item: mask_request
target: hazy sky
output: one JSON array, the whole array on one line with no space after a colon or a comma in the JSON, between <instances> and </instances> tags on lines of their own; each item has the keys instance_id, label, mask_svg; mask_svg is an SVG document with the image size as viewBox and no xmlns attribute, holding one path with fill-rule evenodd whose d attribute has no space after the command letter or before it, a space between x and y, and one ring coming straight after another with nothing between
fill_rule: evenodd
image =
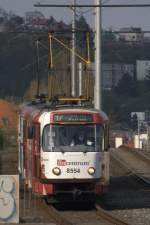
<instances>
[{"instance_id":1,"label":"hazy sky","mask_svg":"<svg viewBox=\"0 0 150 225\"><path fill-rule=\"evenodd\" d=\"M108 28L113 27L111 28L117 29L121 27L134 26L143 28L143 30L150 30L150 7L148 8L111 8L113 9L109 8L102 9L102 23L103 27ZM11 11L18 15L23 16L24 16L25 12L28 11L38 10L44 13L46 17L54 16L57 20L63 20L68 23L71 22L71 12L69 9L57 8L37 8L33 7L34 3L55 3L61 4L66 3L71 3L74 1L72 0L0 0L0 7L8 11ZM106 4L117 4L121 3L126 4L124 3L131 4L143 4L145 3L150 4L150 0L104 0L102 1ZM89 12L85 14L87 21L91 24L93 24L93 20L92 11ZM77 0L77 3L87 4L94 3L94 0ZM81 9L86 11L88 9L86 8L85 9ZM82 10L80 9L79 9L80 12Z\"/></svg>"}]
</instances>

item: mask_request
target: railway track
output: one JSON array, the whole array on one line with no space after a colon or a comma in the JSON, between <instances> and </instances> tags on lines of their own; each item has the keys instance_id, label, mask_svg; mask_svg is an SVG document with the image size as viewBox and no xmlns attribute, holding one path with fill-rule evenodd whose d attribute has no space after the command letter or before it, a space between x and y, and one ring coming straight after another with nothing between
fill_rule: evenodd
<instances>
[{"instance_id":1,"label":"railway track","mask_svg":"<svg viewBox=\"0 0 150 225\"><path fill-rule=\"evenodd\" d=\"M128 225L130 224L114 216L101 208L97 205L96 206L97 212L96 210L97 215L98 215L103 218L104 218L108 221L115 225Z\"/></svg>"},{"instance_id":2,"label":"railway track","mask_svg":"<svg viewBox=\"0 0 150 225\"><path fill-rule=\"evenodd\" d=\"M120 165L121 167L125 169L127 174L130 175L134 175L136 176L144 182L148 184L150 184L150 158L143 154L139 151L126 148L122 147L122 148L115 150L111 151L111 157L117 161Z\"/></svg>"},{"instance_id":3,"label":"railway track","mask_svg":"<svg viewBox=\"0 0 150 225\"><path fill-rule=\"evenodd\" d=\"M42 207L49 216L54 219L55 223L59 225L85 225L83 224L90 225L130 225L130 224L114 216L110 213L105 210L104 210L98 205L95 206L95 209L88 211L79 211L81 210L75 211L59 211L55 208L53 206L47 205L43 202L41 203L40 201L40 203Z\"/></svg>"},{"instance_id":4,"label":"railway track","mask_svg":"<svg viewBox=\"0 0 150 225\"><path fill-rule=\"evenodd\" d=\"M62 211L58 210L52 206L51 205L47 205L44 200L32 195L27 190L25 186L24 187L21 185L22 189L22 193L20 193L20 223L29 223L27 224L34 223L46 223L54 225L54 224L63 225L78 225L82 224L91 225L115 225L113 224L120 225L127 225L129 224L124 222L120 219L116 218L109 213L98 206L95 206L95 209L91 210L74 210ZM0 170L0 174L17 174L18 172L18 153L17 151L12 149L12 150L5 151L1 152L0 157L1 165Z\"/></svg>"},{"instance_id":5,"label":"railway track","mask_svg":"<svg viewBox=\"0 0 150 225\"><path fill-rule=\"evenodd\" d=\"M27 187L22 185L22 192L20 195L20 209L21 207L20 214L20 222L23 223L49 223L49 225L85 225L83 224L90 225L130 225L129 223L122 221L122 219L117 218L107 211L101 208L98 204L91 210L87 209L85 210L86 206L81 207L76 205L75 206L71 205L71 211L65 204L61 206L61 210L49 204L47 204L47 201L43 198L37 197L39 196L34 195L25 188Z\"/></svg>"},{"instance_id":6,"label":"railway track","mask_svg":"<svg viewBox=\"0 0 150 225\"><path fill-rule=\"evenodd\" d=\"M123 225L128 225L128 223L123 221L122 220L115 217L110 213L108 211L104 210L97 205L96 204L95 209L91 210L62 210L58 210L52 206L46 205L45 201L34 196L31 202L29 196L28 199L26 203L25 203L24 195L20 197L22 198L19 202L23 205L19 208L25 208L26 208L26 212L22 211L21 215L20 216L21 218L20 222L23 223L46 223L54 225L55 224L66 225L70 224L71 225L85 225L83 224L90 225ZM14 166L17 160L16 156L16 152L15 152L7 151L9 152L2 153L1 157L2 163L2 171L5 171L7 168L7 171L17 171ZM125 170L126 174L130 174L134 172L130 168L126 168ZM6 163L10 161L11 158L13 162L14 163L10 164L9 165L8 169ZM26 204L25 207L24 206L24 204ZM28 205L30 207L26 207Z\"/></svg>"}]
</instances>

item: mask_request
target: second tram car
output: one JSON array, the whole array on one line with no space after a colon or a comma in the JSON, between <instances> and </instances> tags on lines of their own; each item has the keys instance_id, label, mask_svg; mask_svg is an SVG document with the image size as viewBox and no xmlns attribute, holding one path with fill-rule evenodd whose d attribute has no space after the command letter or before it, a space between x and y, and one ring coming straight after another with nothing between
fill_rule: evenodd
<instances>
[{"instance_id":1,"label":"second tram car","mask_svg":"<svg viewBox=\"0 0 150 225\"><path fill-rule=\"evenodd\" d=\"M108 118L104 112L84 107L74 106L57 106L57 105L50 107L40 103L38 104L28 104L22 106L19 115L19 136L18 140L19 148L19 170L28 187L32 189L32 192L41 195L45 195L53 197L61 195L66 196L73 196L74 199L81 199L82 197L87 200L87 198L96 194L102 194L109 181L109 154L108 149L109 145L108 140Z\"/></svg>"}]
</instances>

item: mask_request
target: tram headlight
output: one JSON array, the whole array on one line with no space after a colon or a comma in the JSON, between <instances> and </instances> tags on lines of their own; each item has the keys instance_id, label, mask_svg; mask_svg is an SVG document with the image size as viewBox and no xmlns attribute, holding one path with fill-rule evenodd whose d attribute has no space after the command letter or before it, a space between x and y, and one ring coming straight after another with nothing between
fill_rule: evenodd
<instances>
[{"instance_id":1,"label":"tram headlight","mask_svg":"<svg viewBox=\"0 0 150 225\"><path fill-rule=\"evenodd\" d=\"M88 169L88 173L91 175L93 175L95 172L95 168L93 167L89 167Z\"/></svg>"},{"instance_id":2,"label":"tram headlight","mask_svg":"<svg viewBox=\"0 0 150 225\"><path fill-rule=\"evenodd\" d=\"M57 167L55 167L54 169L53 167L53 171L52 169L53 174L57 175L57 176L61 174L61 170Z\"/></svg>"}]
</instances>

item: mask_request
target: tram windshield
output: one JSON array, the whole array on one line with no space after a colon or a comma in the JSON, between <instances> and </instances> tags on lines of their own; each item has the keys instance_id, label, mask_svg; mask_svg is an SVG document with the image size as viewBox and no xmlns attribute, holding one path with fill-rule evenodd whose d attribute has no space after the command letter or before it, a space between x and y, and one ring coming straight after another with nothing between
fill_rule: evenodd
<instances>
[{"instance_id":1,"label":"tram windshield","mask_svg":"<svg viewBox=\"0 0 150 225\"><path fill-rule=\"evenodd\" d=\"M43 151L50 152L48 151L65 152L95 152L102 151L103 139L103 135L104 131L103 126L99 125L92 124L82 125L70 125L66 124L64 125L46 125L44 128L42 137L42 141Z\"/></svg>"}]
</instances>

